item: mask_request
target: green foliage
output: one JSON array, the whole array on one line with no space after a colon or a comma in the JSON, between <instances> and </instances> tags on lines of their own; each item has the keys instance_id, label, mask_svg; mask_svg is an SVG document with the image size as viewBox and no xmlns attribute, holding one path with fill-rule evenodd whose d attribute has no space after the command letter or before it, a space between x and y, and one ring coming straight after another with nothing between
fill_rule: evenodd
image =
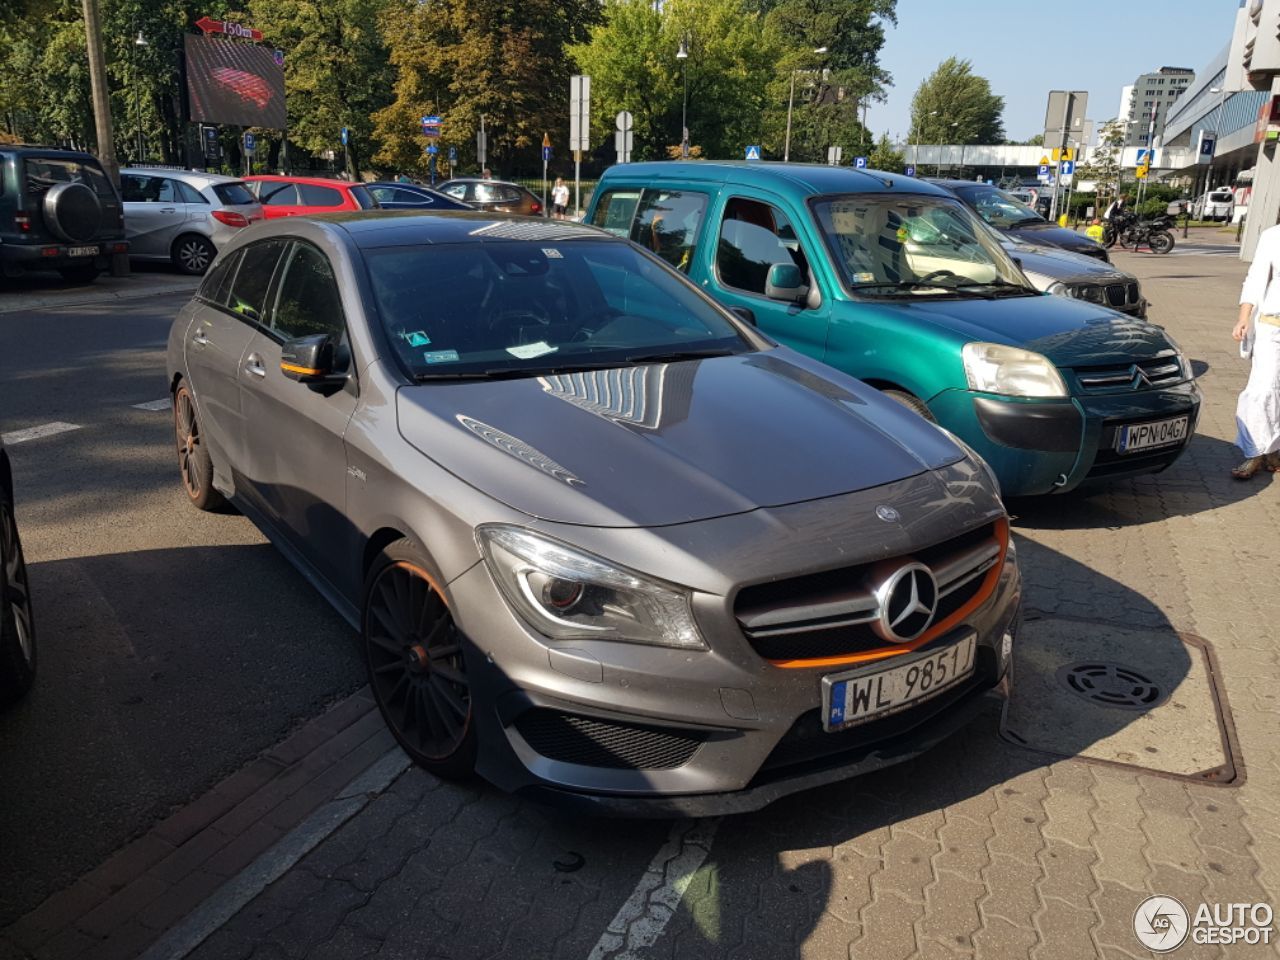
<instances>
[{"instance_id":1,"label":"green foliage","mask_svg":"<svg viewBox=\"0 0 1280 960\"><path fill-rule=\"evenodd\" d=\"M906 164L904 154L894 150L889 140L888 134L884 133L869 156L869 164L870 168L887 172L898 173L905 173Z\"/></svg>"},{"instance_id":2,"label":"green foliage","mask_svg":"<svg viewBox=\"0 0 1280 960\"><path fill-rule=\"evenodd\" d=\"M1002 117L1004 98L993 94L988 80L972 73L970 61L952 57L943 61L933 73L922 82L912 100L910 141L928 144L946 143L951 144L1000 143L1004 140Z\"/></svg>"},{"instance_id":3,"label":"green foliage","mask_svg":"<svg viewBox=\"0 0 1280 960\"><path fill-rule=\"evenodd\" d=\"M1095 193L1099 206L1099 213L1115 198L1121 174L1120 160L1124 137L1124 125L1114 120L1101 128L1098 146L1091 151L1088 161L1076 166L1075 181L1092 181L1096 183Z\"/></svg>"}]
</instances>

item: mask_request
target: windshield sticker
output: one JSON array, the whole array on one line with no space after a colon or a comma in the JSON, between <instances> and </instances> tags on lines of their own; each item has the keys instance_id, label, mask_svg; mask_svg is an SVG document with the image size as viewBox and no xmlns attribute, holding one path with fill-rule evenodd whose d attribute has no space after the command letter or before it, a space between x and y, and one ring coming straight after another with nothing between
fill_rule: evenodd
<instances>
[{"instance_id":1,"label":"windshield sticker","mask_svg":"<svg viewBox=\"0 0 1280 960\"><path fill-rule=\"evenodd\" d=\"M532 359L558 351L558 347L550 345L543 341L533 343L514 346L506 348L507 352L520 359Z\"/></svg>"},{"instance_id":2,"label":"windshield sticker","mask_svg":"<svg viewBox=\"0 0 1280 960\"><path fill-rule=\"evenodd\" d=\"M549 259L563 259L563 256L559 250L555 248L542 248L542 253Z\"/></svg>"},{"instance_id":3,"label":"windshield sticker","mask_svg":"<svg viewBox=\"0 0 1280 960\"><path fill-rule=\"evenodd\" d=\"M441 350L439 351L430 351L424 352L423 357L424 361L429 364L458 361L460 356L456 350Z\"/></svg>"},{"instance_id":4,"label":"windshield sticker","mask_svg":"<svg viewBox=\"0 0 1280 960\"><path fill-rule=\"evenodd\" d=\"M854 274L854 282L873 282L875 279L875 274L872 272L859 272Z\"/></svg>"},{"instance_id":5,"label":"windshield sticker","mask_svg":"<svg viewBox=\"0 0 1280 960\"><path fill-rule=\"evenodd\" d=\"M402 335L407 342L412 347L420 347L430 345L431 341L424 331L413 331Z\"/></svg>"}]
</instances>

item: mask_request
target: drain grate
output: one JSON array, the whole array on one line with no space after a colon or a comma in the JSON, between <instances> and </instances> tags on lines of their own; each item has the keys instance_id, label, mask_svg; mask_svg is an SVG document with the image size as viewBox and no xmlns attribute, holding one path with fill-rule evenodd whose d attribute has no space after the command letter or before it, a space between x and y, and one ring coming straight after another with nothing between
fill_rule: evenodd
<instances>
[{"instance_id":1,"label":"drain grate","mask_svg":"<svg viewBox=\"0 0 1280 960\"><path fill-rule=\"evenodd\" d=\"M1128 710L1144 711L1150 709L1163 699L1162 691L1156 683L1132 667L1110 662L1094 661L1070 664L1059 669L1056 674L1058 681L1074 694L1096 704Z\"/></svg>"}]
</instances>

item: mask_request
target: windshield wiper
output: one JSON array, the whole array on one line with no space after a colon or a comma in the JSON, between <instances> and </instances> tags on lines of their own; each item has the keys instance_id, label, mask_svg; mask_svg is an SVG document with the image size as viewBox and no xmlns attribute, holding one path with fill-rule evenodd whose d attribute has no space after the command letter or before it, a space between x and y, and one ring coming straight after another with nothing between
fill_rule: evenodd
<instances>
[{"instance_id":1,"label":"windshield wiper","mask_svg":"<svg viewBox=\"0 0 1280 960\"><path fill-rule=\"evenodd\" d=\"M631 355L626 358L627 363L639 364L644 363L661 363L721 357L734 355L735 351L723 348L709 348L711 349L696 350L674 351L660 353Z\"/></svg>"},{"instance_id":2,"label":"windshield wiper","mask_svg":"<svg viewBox=\"0 0 1280 960\"><path fill-rule=\"evenodd\" d=\"M904 280L900 281L890 281L853 284L853 289L857 291L865 291L875 289L886 289L892 291L920 289L933 289L962 294L971 297L981 297L982 295L954 284L928 281Z\"/></svg>"},{"instance_id":3,"label":"windshield wiper","mask_svg":"<svg viewBox=\"0 0 1280 960\"><path fill-rule=\"evenodd\" d=\"M1027 295L1038 294L1038 291L1020 284L1011 283L1002 279L999 279L987 282L970 282L956 285L960 288L968 290L976 288L988 288L991 293Z\"/></svg>"},{"instance_id":4,"label":"windshield wiper","mask_svg":"<svg viewBox=\"0 0 1280 960\"><path fill-rule=\"evenodd\" d=\"M1009 227L1012 228L1049 223L1049 221L1037 216L1024 218L1013 222Z\"/></svg>"},{"instance_id":5,"label":"windshield wiper","mask_svg":"<svg viewBox=\"0 0 1280 960\"><path fill-rule=\"evenodd\" d=\"M445 370L419 373L414 376L415 382L447 381L474 381L528 378L601 369L612 369L626 365L626 361L610 361L612 362L566 364L549 367L506 367L467 371L449 371Z\"/></svg>"}]
</instances>

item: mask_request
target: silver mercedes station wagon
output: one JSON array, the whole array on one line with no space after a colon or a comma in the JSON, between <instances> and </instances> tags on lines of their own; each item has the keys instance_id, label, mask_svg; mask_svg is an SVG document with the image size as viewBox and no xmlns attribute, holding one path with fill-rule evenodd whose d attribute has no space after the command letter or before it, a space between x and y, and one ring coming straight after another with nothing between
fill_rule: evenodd
<instances>
[{"instance_id":1,"label":"silver mercedes station wagon","mask_svg":"<svg viewBox=\"0 0 1280 960\"><path fill-rule=\"evenodd\" d=\"M478 773L500 787L608 813L668 815L753 810L785 794L904 760L938 743L976 712L1006 673L1018 622L1020 582L1006 514L988 467L955 438L815 358L778 346L640 247L579 224L465 213L376 213L272 221L245 229L221 255L172 328L168 351L180 474L187 496L204 510L233 500L360 632L372 689L387 723L412 759L445 778Z\"/></svg>"}]
</instances>

